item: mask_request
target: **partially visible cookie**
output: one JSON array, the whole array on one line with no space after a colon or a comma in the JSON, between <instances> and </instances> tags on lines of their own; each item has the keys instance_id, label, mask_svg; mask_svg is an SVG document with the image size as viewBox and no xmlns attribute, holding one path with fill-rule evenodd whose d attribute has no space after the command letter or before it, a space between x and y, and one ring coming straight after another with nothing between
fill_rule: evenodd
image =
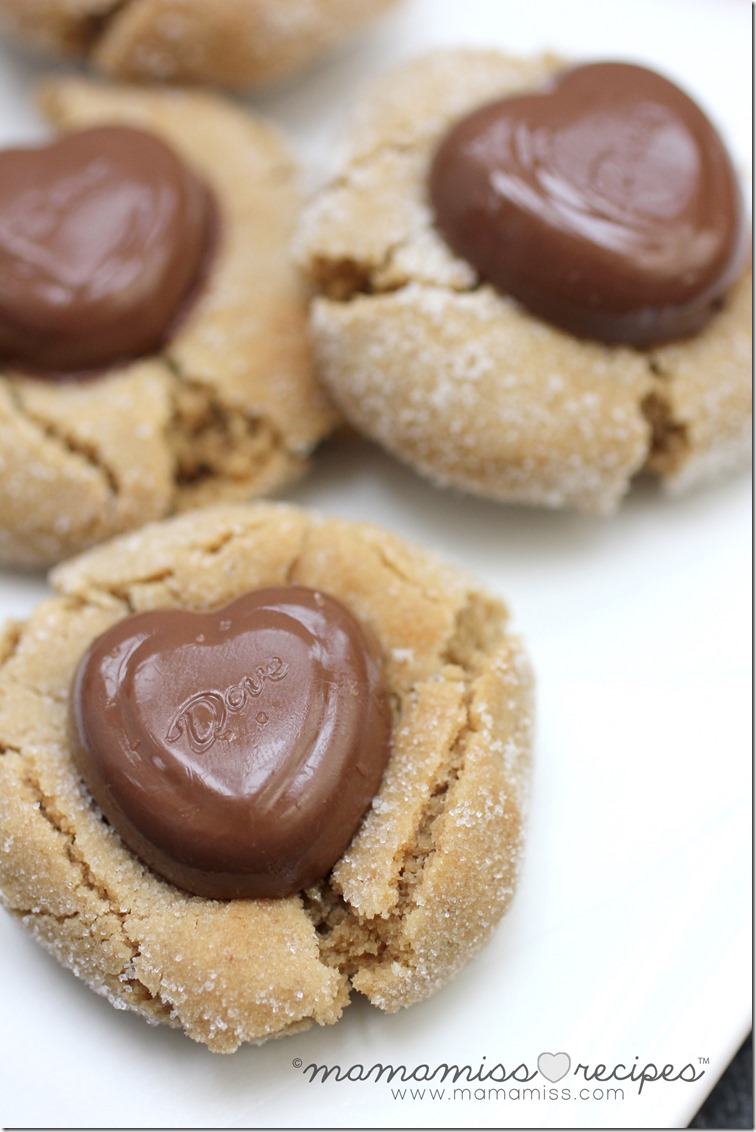
<instances>
[{"instance_id":1,"label":"partially visible cookie","mask_svg":"<svg viewBox=\"0 0 756 1132\"><path fill-rule=\"evenodd\" d=\"M531 675L521 644L509 632L504 606L457 570L377 527L309 516L283 504L215 508L175 518L120 538L57 568L52 577L55 592L25 623L7 628L0 652L0 889L4 904L48 950L114 1005L178 1027L216 1052L339 1019L353 987L382 1009L392 1012L428 996L450 979L484 945L513 896L520 864L530 751ZM381 649L393 716L392 750L382 785L352 843L328 876L303 892L283 899L212 900L189 895L154 874L131 853L95 807L73 764L68 715L73 674L92 641L134 611L218 608L251 590L293 582L332 595L357 618Z\"/></svg>"},{"instance_id":2,"label":"partially visible cookie","mask_svg":"<svg viewBox=\"0 0 756 1132\"><path fill-rule=\"evenodd\" d=\"M174 511L222 500L242 499L276 490L302 471L314 446L333 426L336 415L314 376L307 324L306 296L289 256L289 244L299 207L297 169L283 144L269 124L210 94L101 85L79 79L49 83L42 91L42 109L62 134L106 124L138 127L166 141L209 186L219 206L219 244L200 296L190 313L156 355L120 365L83 381L48 380L6 370L0 374L0 560L26 565L48 564L112 535Z\"/></svg>"},{"instance_id":3,"label":"partially visible cookie","mask_svg":"<svg viewBox=\"0 0 756 1132\"><path fill-rule=\"evenodd\" d=\"M379 81L356 109L345 162L307 210L299 233L299 256L317 292L312 322L321 375L349 421L433 480L501 500L605 512L615 510L636 474L649 470L675 491L744 466L751 452L751 270L747 267L722 300L721 309L697 335L641 349L578 337L532 314L521 303L493 288L440 234L429 197L429 171L440 141L465 114L494 100L539 89L565 67L555 58L512 59L493 51L443 51L407 64Z\"/></svg>"},{"instance_id":4,"label":"partially visible cookie","mask_svg":"<svg viewBox=\"0 0 756 1132\"><path fill-rule=\"evenodd\" d=\"M344 43L391 6L397 0L227 0L214 4L201 0L26 0L0 0L0 21L10 34L52 53L88 59L101 72L117 79L211 84L233 89L266 87L291 77Z\"/></svg>"}]
</instances>

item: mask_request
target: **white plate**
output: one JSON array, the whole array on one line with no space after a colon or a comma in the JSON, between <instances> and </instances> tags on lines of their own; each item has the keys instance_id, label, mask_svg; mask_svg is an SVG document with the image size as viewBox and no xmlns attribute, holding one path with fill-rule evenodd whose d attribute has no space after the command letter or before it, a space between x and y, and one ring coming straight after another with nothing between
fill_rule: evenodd
<instances>
[{"instance_id":1,"label":"white plate","mask_svg":"<svg viewBox=\"0 0 756 1132\"><path fill-rule=\"evenodd\" d=\"M370 446L356 444L341 452L330 451L290 498L330 513L372 519L447 554L506 597L527 640L539 675L539 728L528 858L516 904L485 952L436 998L389 1018L359 1001L337 1026L218 1058L174 1032L112 1009L54 963L7 915L0 915L3 1027L0 1031L0 1119L5 1126L151 1127L674 1127L688 1124L750 1025L750 482L747 474L678 501L647 487L634 490L620 515L609 521L498 506L435 490ZM357 86L394 62L439 43L493 44L516 51L550 48L577 58L625 58L654 65L693 91L724 130L744 172L750 168L751 5L745 0L528 0L406 0L405 7L358 47L261 104L288 130L311 169L319 171ZM553 1086L539 1073L517 1097L518 1081L470 1083L470 1094L455 1097L450 1079L441 1100L415 1079L400 1099L385 1080L308 1082L306 1065L419 1067L445 1064L536 1069L540 1053L568 1053L571 1071ZM29 95L40 66L5 52L0 59L0 142L39 134ZM23 616L46 591L43 580L5 572L0 579L0 615ZM671 1066L698 1080L587 1081L578 1066ZM578 1094L621 1088L625 1097ZM507 1089L482 1098L476 1089Z\"/></svg>"}]
</instances>

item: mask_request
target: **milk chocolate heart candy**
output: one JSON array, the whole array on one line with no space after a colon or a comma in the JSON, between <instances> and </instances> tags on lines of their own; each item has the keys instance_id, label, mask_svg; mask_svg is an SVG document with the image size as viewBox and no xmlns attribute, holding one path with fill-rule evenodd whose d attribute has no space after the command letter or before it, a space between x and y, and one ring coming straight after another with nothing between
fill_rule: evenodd
<instances>
[{"instance_id":1,"label":"milk chocolate heart candy","mask_svg":"<svg viewBox=\"0 0 756 1132\"><path fill-rule=\"evenodd\" d=\"M139 613L116 624L93 644L78 667L72 694L71 728L75 761L99 806L126 843L154 871L191 893L214 898L287 896L323 877L343 854L379 786L390 748L390 715L379 652L354 616L334 597L299 586L283 586L250 593L211 614L168 610Z\"/></svg>"},{"instance_id":2,"label":"milk chocolate heart candy","mask_svg":"<svg viewBox=\"0 0 756 1132\"><path fill-rule=\"evenodd\" d=\"M599 63L564 71L543 89L501 100L478 109L451 129L435 154L430 173L430 193L439 228L453 249L469 260L485 280L521 301L530 311L578 335L641 346L692 334L707 322L727 288L742 271L748 254L748 227L738 182L724 144L702 111L677 87L652 71L629 64Z\"/></svg>"},{"instance_id":3,"label":"milk chocolate heart candy","mask_svg":"<svg viewBox=\"0 0 756 1132\"><path fill-rule=\"evenodd\" d=\"M40 149L13 149L0 153L0 358L19 365L56 373L88 370L149 353L158 347L203 277L214 243L217 216L209 191L166 144L150 133L125 127L102 127L71 134Z\"/></svg>"}]
</instances>

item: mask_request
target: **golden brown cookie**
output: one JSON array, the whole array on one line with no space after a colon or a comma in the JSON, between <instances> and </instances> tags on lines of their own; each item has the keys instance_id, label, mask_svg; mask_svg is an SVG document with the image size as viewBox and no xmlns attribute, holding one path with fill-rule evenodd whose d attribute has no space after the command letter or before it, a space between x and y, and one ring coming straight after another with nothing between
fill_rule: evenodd
<instances>
[{"instance_id":1,"label":"golden brown cookie","mask_svg":"<svg viewBox=\"0 0 756 1132\"><path fill-rule=\"evenodd\" d=\"M8 628L0 645L0 889L5 906L64 964L116 1005L180 1028L215 1051L230 1052L241 1044L338 1020L353 988L389 1013L426 997L450 979L486 941L512 898L520 864L530 745L531 675L519 641L510 635L503 606L457 570L376 527L310 516L285 505L259 504L209 509L155 524L88 552L53 571L54 594L24 623ZM327 878L301 894L278 900L215 901L187 895L140 864L103 820L73 767L67 720L71 682L80 658L94 639L129 613L163 607L201 610L221 606L250 589L293 581L334 595L374 634L383 655L394 716L392 753L379 793L348 849Z\"/></svg>"},{"instance_id":2,"label":"golden brown cookie","mask_svg":"<svg viewBox=\"0 0 756 1132\"><path fill-rule=\"evenodd\" d=\"M515 60L495 51L439 52L406 65L379 81L355 112L346 162L307 209L299 235L298 254L317 291L312 328L322 377L349 421L431 479L501 500L606 512L614 510L638 473L649 470L673 489L683 489L745 465L751 451L751 273L748 269L725 298L722 309L695 338L642 350L577 339L528 313L519 303L480 283L474 267L451 251L436 229L427 196L427 175L432 154L449 127L472 109L499 97L537 87L563 65L551 57Z\"/></svg>"},{"instance_id":3,"label":"golden brown cookie","mask_svg":"<svg viewBox=\"0 0 756 1132\"><path fill-rule=\"evenodd\" d=\"M26 565L50 563L126 529L179 510L223 500L243 499L275 490L301 472L313 447L332 427L336 415L315 380L308 337L306 300L289 256L289 241L299 206L296 168L281 141L267 123L210 94L158 91L63 80L46 85L42 93L42 108L58 130L65 132L105 123L142 127L168 142L214 190L221 217L220 244L200 299L159 355L118 366L100 376L79 382L37 379L12 372L0 373L0 560Z\"/></svg>"},{"instance_id":4,"label":"golden brown cookie","mask_svg":"<svg viewBox=\"0 0 756 1132\"><path fill-rule=\"evenodd\" d=\"M212 84L233 89L265 87L289 78L349 40L397 0L245 0L225 0L221 3L210 3L206 0L22 0L0 0L0 20L7 32L48 52L88 59L94 67L109 76L120 79Z\"/></svg>"}]
</instances>

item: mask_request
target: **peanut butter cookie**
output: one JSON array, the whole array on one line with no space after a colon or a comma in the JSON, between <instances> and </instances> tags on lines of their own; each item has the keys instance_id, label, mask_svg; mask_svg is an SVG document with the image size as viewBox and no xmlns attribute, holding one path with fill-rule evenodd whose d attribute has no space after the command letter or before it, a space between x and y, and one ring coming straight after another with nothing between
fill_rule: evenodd
<instances>
[{"instance_id":1,"label":"peanut butter cookie","mask_svg":"<svg viewBox=\"0 0 756 1132\"><path fill-rule=\"evenodd\" d=\"M334 424L335 413L314 378L307 326L307 300L289 257L289 241L299 206L296 169L282 142L267 123L210 94L100 85L79 79L49 83L41 94L41 106L62 137L70 139L89 130L133 129L167 145L213 195L217 211L217 244L195 302L177 326L149 355L118 363L82 380L37 376L0 363L0 561L26 565L48 564L119 532L176 511L218 501L249 498L279 488L304 470L309 453ZM96 155L83 166L46 195L53 204L68 194L73 200L77 250L99 241L109 244L102 256L111 278L110 225L91 221L80 206L87 178L98 188L99 167ZM65 349L90 348L95 332L91 304L76 334L69 331ZM126 279L147 279L146 270L133 271L130 246L116 265ZM140 185L129 203L134 228L142 224L144 194ZM115 183L108 215L119 216L124 194ZM38 204L27 226L33 243L39 231ZM158 188L154 213L162 216L165 185ZM120 320L134 334L144 318ZM84 264L82 286L98 275ZM49 295L48 279L44 276L37 290ZM109 305L117 312L120 296L116 289ZM39 332L30 335L32 344L46 340ZM5 325L0 311L0 355ZM18 223L5 243L17 241ZM47 252L33 261L48 264ZM107 324L99 333L107 345ZM20 267L10 262L9 277ZM185 247L179 231L178 253Z\"/></svg>"},{"instance_id":2,"label":"peanut butter cookie","mask_svg":"<svg viewBox=\"0 0 756 1132\"><path fill-rule=\"evenodd\" d=\"M9 34L51 53L88 60L98 71L117 79L211 84L236 89L265 87L288 79L344 43L391 6L396 0L235 0L210 5L206 0L22 0L0 0L0 21Z\"/></svg>"},{"instance_id":3,"label":"peanut butter cookie","mask_svg":"<svg viewBox=\"0 0 756 1132\"><path fill-rule=\"evenodd\" d=\"M747 227L728 158L716 150L710 184L693 183L696 160L678 162L674 176L654 163L668 151L653 131L667 128L688 155L703 128L703 115L677 88L642 68L608 64L565 74L565 63L552 58L512 59L494 51L442 51L410 63L379 81L356 109L345 163L305 212L297 251L317 293L312 324L322 377L350 422L435 481L506 501L606 512L614 511L637 473L649 471L676 492L746 465L751 432L751 272L744 251ZM584 289L588 310L580 329L593 325L593 304L611 299L602 240L612 249L615 289L625 288L636 242L656 272L661 253L673 256L658 272L670 292L697 274L697 263L680 267L675 257L717 246L717 232L674 227L666 212L684 212L691 200L699 210L695 222L711 225L722 216L728 246L713 266L722 295L703 287L696 304L675 296L678 337L659 340L667 319L666 292L643 305L655 277L640 280L640 309L626 317L602 313L615 341L601 341L563 326L575 313L548 291L555 280ZM611 100L589 98L578 86L598 73L611 90L619 89L616 72L642 92L653 86L653 112L647 122L625 103L611 110L626 140L603 165L591 157L605 120L584 117ZM489 210L497 222L505 202L516 215L498 245L480 218ZM573 249L585 251L578 238L593 227L593 261L603 273L598 284ZM509 165L498 170L485 148L499 145ZM520 299L495 284L497 275L520 284ZM440 149L457 126L457 155ZM498 132L494 119L500 99L505 116ZM438 219L445 208L452 243ZM652 165L652 190L640 179ZM574 157L583 147L589 154L584 166Z\"/></svg>"},{"instance_id":4,"label":"peanut butter cookie","mask_svg":"<svg viewBox=\"0 0 756 1132\"><path fill-rule=\"evenodd\" d=\"M54 956L113 1004L176 1027L218 1052L340 1018L352 988L389 1013L427 997L451 978L485 943L513 897L521 857L530 747L531 675L521 645L509 632L503 605L458 571L377 527L309 516L285 505L259 504L209 509L164 521L106 543L57 568L51 576L55 592L26 622L7 628L0 653L0 888L4 904ZM104 819L73 763L69 712L75 671L94 640L134 613L214 610L261 588L295 584L332 597L356 618L381 653L392 721L389 759L380 787L351 843L326 877L280 899L212 899L188 894L141 863ZM226 701L230 711L253 720L265 702L260 686L281 690L288 656L281 654L259 669L258 685ZM197 737L195 751L208 749L205 731Z\"/></svg>"}]
</instances>

